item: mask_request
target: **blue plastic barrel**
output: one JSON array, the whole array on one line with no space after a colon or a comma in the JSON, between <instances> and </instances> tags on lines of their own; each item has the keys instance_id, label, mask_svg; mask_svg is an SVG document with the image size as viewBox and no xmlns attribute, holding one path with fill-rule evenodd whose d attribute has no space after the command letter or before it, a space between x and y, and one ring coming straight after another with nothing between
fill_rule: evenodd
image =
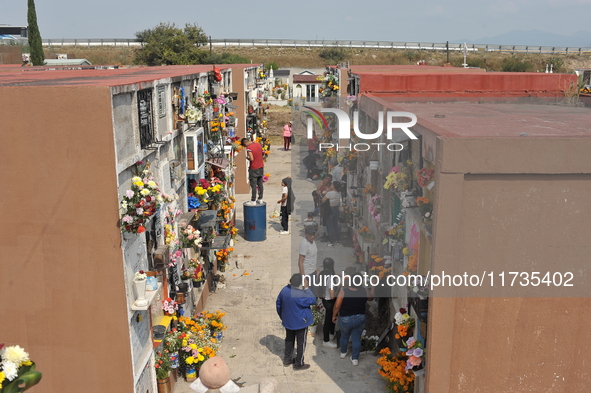
<instances>
[{"instance_id":1,"label":"blue plastic barrel","mask_svg":"<svg viewBox=\"0 0 591 393\"><path fill-rule=\"evenodd\" d=\"M245 240L254 242L266 240L266 203L256 204L258 205L249 206L245 204L243 205L245 232Z\"/></svg>"}]
</instances>

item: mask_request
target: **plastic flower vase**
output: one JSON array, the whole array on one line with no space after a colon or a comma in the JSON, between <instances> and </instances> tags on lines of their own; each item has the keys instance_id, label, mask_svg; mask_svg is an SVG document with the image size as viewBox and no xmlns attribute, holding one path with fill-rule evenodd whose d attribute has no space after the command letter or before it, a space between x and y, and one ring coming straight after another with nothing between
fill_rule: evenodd
<instances>
[{"instance_id":1,"label":"plastic flower vase","mask_svg":"<svg viewBox=\"0 0 591 393\"><path fill-rule=\"evenodd\" d=\"M196 380L197 378L197 370L195 366L193 365L187 365L185 373L185 377L187 382L192 382Z\"/></svg>"},{"instance_id":2,"label":"plastic flower vase","mask_svg":"<svg viewBox=\"0 0 591 393\"><path fill-rule=\"evenodd\" d=\"M171 353L170 354L171 368L175 369L179 367L179 353L177 352L173 352Z\"/></svg>"},{"instance_id":3,"label":"plastic flower vase","mask_svg":"<svg viewBox=\"0 0 591 393\"><path fill-rule=\"evenodd\" d=\"M148 301L145 296L146 288L146 284L147 280L135 280L134 278L133 282L136 290L136 293L137 297L134 303L136 307L144 307L148 305Z\"/></svg>"},{"instance_id":4,"label":"plastic flower vase","mask_svg":"<svg viewBox=\"0 0 591 393\"><path fill-rule=\"evenodd\" d=\"M167 377L163 379L157 379L157 385L158 393L171 393L171 390L170 377Z\"/></svg>"}]
</instances>

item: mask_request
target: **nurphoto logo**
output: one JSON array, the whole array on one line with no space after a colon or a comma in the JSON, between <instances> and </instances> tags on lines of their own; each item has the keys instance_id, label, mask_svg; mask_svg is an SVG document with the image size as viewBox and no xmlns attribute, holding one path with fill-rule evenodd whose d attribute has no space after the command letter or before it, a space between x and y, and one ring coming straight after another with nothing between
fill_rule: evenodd
<instances>
[{"instance_id":1,"label":"nurphoto logo","mask_svg":"<svg viewBox=\"0 0 591 393\"><path fill-rule=\"evenodd\" d=\"M328 129L328 123L322 113L333 113L338 118L338 140L349 140L351 137L350 126L351 122L348 114L344 110L333 108L323 108L319 111L306 105L305 108L309 109L313 112L307 112L310 116L307 120L307 139L313 138L313 118L320 125ZM419 139L408 129L417 123L417 117L413 113L405 112L388 111L385 116L386 120L386 138L391 140L394 130L398 129L402 131L411 139ZM368 151L372 146L376 146L378 151L383 146L390 151L399 151L403 150L403 145L399 143L360 143L350 144L343 146L339 143L319 143L319 151L334 148L340 150ZM371 133L364 133L359 130L359 116L357 111L355 111L353 121L353 129L356 136L361 139L368 140L373 140L377 139L382 135L384 128L384 111L378 111L378 131ZM410 118L411 122L399 122L399 118Z\"/></svg>"}]
</instances>

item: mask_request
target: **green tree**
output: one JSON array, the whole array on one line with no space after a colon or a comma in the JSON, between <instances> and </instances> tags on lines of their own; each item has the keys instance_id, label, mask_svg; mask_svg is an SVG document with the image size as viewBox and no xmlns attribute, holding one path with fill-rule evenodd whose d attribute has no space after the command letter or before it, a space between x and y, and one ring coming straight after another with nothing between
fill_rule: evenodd
<instances>
[{"instance_id":1,"label":"green tree","mask_svg":"<svg viewBox=\"0 0 591 393\"><path fill-rule=\"evenodd\" d=\"M30 47L30 51L31 61L35 66L44 64L44 56L42 44L42 39L38 28L36 12L34 0L28 0L28 11L27 15L28 27L28 42Z\"/></svg>"},{"instance_id":2,"label":"green tree","mask_svg":"<svg viewBox=\"0 0 591 393\"><path fill-rule=\"evenodd\" d=\"M191 24L187 23L183 29L178 27L174 24L166 23L161 23L154 28L141 31L136 33L137 40L142 43L142 48L137 51L134 61L136 64L157 65L180 65L197 64L202 63L207 56L207 52L198 48L208 43L207 36L202 29L195 24Z\"/></svg>"}]
</instances>

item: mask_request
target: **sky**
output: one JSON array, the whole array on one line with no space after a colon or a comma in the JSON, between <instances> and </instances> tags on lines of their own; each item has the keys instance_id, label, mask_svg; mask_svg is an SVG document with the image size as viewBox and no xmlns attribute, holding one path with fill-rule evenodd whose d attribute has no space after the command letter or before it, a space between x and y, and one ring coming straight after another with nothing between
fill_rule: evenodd
<instances>
[{"instance_id":1,"label":"sky","mask_svg":"<svg viewBox=\"0 0 591 393\"><path fill-rule=\"evenodd\" d=\"M378 0L360 1L344 0L328 3L315 0L285 1L258 1L228 0L221 2L178 0L169 3L158 0L110 0L74 2L70 0L36 0L38 24L42 37L47 39L70 38L134 38L137 31L151 28L162 22L170 22L182 26L186 23L197 23L211 38L272 39L375 40L413 42L438 42L478 39L484 37L492 37L516 30L538 30L568 36L581 31L591 32L588 18L591 13L591 0L502 0L498 1L454 0ZM0 0L0 24L27 25L27 0Z\"/></svg>"}]
</instances>

